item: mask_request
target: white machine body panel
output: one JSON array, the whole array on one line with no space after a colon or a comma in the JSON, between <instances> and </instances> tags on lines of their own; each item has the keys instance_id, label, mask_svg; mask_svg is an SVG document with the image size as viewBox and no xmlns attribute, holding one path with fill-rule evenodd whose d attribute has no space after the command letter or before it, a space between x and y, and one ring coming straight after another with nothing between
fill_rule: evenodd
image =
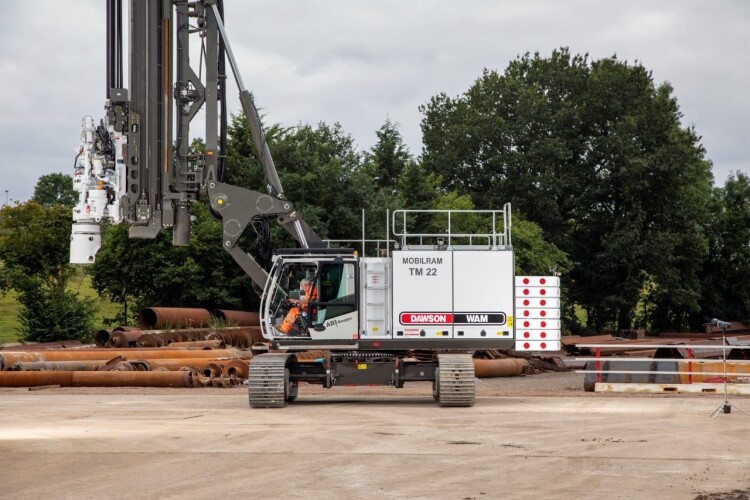
<instances>
[{"instance_id":1,"label":"white machine body panel","mask_svg":"<svg viewBox=\"0 0 750 500\"><path fill-rule=\"evenodd\" d=\"M438 339L453 337L453 253L448 251L393 251L393 320L394 338L415 339L415 338Z\"/></svg>"},{"instance_id":2,"label":"white machine body panel","mask_svg":"<svg viewBox=\"0 0 750 500\"><path fill-rule=\"evenodd\" d=\"M561 321L558 319L528 319L518 318L516 324L516 330L518 331L522 328L529 329L527 328L536 329L544 329L561 330Z\"/></svg>"},{"instance_id":3,"label":"white machine body panel","mask_svg":"<svg viewBox=\"0 0 750 500\"><path fill-rule=\"evenodd\" d=\"M520 351L557 351L561 350L561 341L521 341L517 340L516 343L515 350Z\"/></svg>"},{"instance_id":4,"label":"white machine body panel","mask_svg":"<svg viewBox=\"0 0 750 500\"><path fill-rule=\"evenodd\" d=\"M553 351L560 350L561 344L560 279L556 276L517 276L515 280L516 304L516 344L515 349L521 351Z\"/></svg>"},{"instance_id":5,"label":"white machine body panel","mask_svg":"<svg viewBox=\"0 0 750 500\"><path fill-rule=\"evenodd\" d=\"M512 315L514 301L513 272L514 263L512 252L483 250L470 251L430 250L419 251L393 251L393 338L427 339L446 338L513 338Z\"/></svg>"},{"instance_id":6,"label":"white machine body panel","mask_svg":"<svg viewBox=\"0 0 750 500\"><path fill-rule=\"evenodd\" d=\"M508 316L512 315L513 307L513 282L514 264L512 251L455 251L453 255L454 274L453 279L453 303L454 338L513 338L513 329L508 324Z\"/></svg>"},{"instance_id":7,"label":"white machine body panel","mask_svg":"<svg viewBox=\"0 0 750 500\"><path fill-rule=\"evenodd\" d=\"M516 332L516 338L520 340L560 340L561 336L561 330L543 329L527 329L519 328Z\"/></svg>"},{"instance_id":8,"label":"white machine body panel","mask_svg":"<svg viewBox=\"0 0 750 500\"><path fill-rule=\"evenodd\" d=\"M361 283L360 310L365 312L361 316L360 334L362 338L368 338L391 337L390 313L391 295L390 277L391 267L391 258L363 258L360 265L361 273Z\"/></svg>"},{"instance_id":9,"label":"white machine body panel","mask_svg":"<svg viewBox=\"0 0 750 500\"><path fill-rule=\"evenodd\" d=\"M325 328L321 330L317 330L313 327L309 331L312 340L348 339L354 339L358 338L357 328L358 326L358 314L355 310L354 312L344 314L330 319L324 320L323 325Z\"/></svg>"},{"instance_id":10,"label":"white machine body panel","mask_svg":"<svg viewBox=\"0 0 750 500\"><path fill-rule=\"evenodd\" d=\"M530 298L524 297L518 299L516 303L517 307L532 308L560 308L560 298Z\"/></svg>"}]
</instances>

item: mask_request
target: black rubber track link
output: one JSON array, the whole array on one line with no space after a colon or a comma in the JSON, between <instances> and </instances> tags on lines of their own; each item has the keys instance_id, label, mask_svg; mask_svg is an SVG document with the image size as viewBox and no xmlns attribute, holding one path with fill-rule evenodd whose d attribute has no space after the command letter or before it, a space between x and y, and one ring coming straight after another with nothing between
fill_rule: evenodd
<instances>
[{"instance_id":1,"label":"black rubber track link","mask_svg":"<svg viewBox=\"0 0 750 500\"><path fill-rule=\"evenodd\" d=\"M436 379L436 396L440 406L449 407L469 407L475 404L475 376L473 360L471 354L438 354L438 371Z\"/></svg>"},{"instance_id":2,"label":"black rubber track link","mask_svg":"<svg viewBox=\"0 0 750 500\"><path fill-rule=\"evenodd\" d=\"M250 406L254 408L281 408L287 406L288 401L289 373L286 367L288 359L293 355L285 353L267 353L253 357L249 365L248 387L249 401Z\"/></svg>"}]
</instances>

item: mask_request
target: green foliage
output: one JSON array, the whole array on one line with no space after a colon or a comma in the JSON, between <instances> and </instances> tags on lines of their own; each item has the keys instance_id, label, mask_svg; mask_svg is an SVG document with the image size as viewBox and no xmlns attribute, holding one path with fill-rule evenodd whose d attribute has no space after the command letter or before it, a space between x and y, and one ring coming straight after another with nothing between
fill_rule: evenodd
<instances>
[{"instance_id":1,"label":"green foliage","mask_svg":"<svg viewBox=\"0 0 750 500\"><path fill-rule=\"evenodd\" d=\"M360 238L361 209L368 209L374 189L372 179L363 174L361 167L361 155L354 147L353 139L343 131L339 123L332 126L320 122L317 127L302 125L281 134L274 146L274 155L286 196L292 201L305 219L322 238Z\"/></svg>"},{"instance_id":2,"label":"green foliage","mask_svg":"<svg viewBox=\"0 0 750 500\"><path fill-rule=\"evenodd\" d=\"M90 341L95 327L94 318L96 311L95 302L91 299L82 299L73 292L45 287L42 279L31 279L23 286L19 298L21 305L19 313L21 337L24 341L43 342L77 339L83 341Z\"/></svg>"},{"instance_id":3,"label":"green foliage","mask_svg":"<svg viewBox=\"0 0 750 500\"><path fill-rule=\"evenodd\" d=\"M655 85L649 71L639 64L631 65L614 57L593 61L564 49L553 52L549 58L527 54L511 62L503 74L487 70L464 95L453 98L441 93L421 108L425 169L440 176L443 188L470 195L479 208L497 207L508 201L541 227L545 238L569 255L572 265L569 276L571 299L585 307L590 329L601 330L605 325L629 328L646 278L654 279L656 294L650 299L655 312L669 319L669 328L686 328L689 317L699 309L699 271L708 246L703 229L712 182L711 167L693 129L680 127L681 114L669 84Z\"/></svg>"},{"instance_id":4,"label":"green foliage","mask_svg":"<svg viewBox=\"0 0 750 500\"><path fill-rule=\"evenodd\" d=\"M107 227L102 238L102 246L91 269L93 287L101 294L116 302L132 304L134 314L142 307L157 306L203 307L210 309L224 307L231 308L252 309L257 307L257 297L252 290L250 280L222 247L222 225L212 218L207 207L201 203L194 203L190 211L196 218L192 227L190 247L173 247L171 241L171 235L164 230L153 240L128 239L128 227L121 225Z\"/></svg>"},{"instance_id":5,"label":"green foliage","mask_svg":"<svg viewBox=\"0 0 750 500\"><path fill-rule=\"evenodd\" d=\"M69 263L69 243L72 220L70 208L59 205L45 207L33 201L11 207L6 205L0 212L0 259L5 264L0 273L0 286L3 291L16 290L21 305L19 312L21 337L29 341L44 341L77 339L86 340L91 334L95 309L93 300L81 298L66 289L75 270Z\"/></svg>"},{"instance_id":6,"label":"green foliage","mask_svg":"<svg viewBox=\"0 0 750 500\"><path fill-rule=\"evenodd\" d=\"M396 124L387 119L384 124L376 133L378 141L365 156L365 166L378 188L388 190L395 191L398 180L401 174L413 161L406 147Z\"/></svg>"},{"instance_id":7,"label":"green foliage","mask_svg":"<svg viewBox=\"0 0 750 500\"><path fill-rule=\"evenodd\" d=\"M63 205L71 207L75 205L78 199L78 194L73 188L73 181L70 175L59 173L52 173L40 177L35 187L32 199L42 205L48 207L55 204Z\"/></svg>"},{"instance_id":8,"label":"green foliage","mask_svg":"<svg viewBox=\"0 0 750 500\"><path fill-rule=\"evenodd\" d=\"M702 285L701 312L695 315L695 323L707 321L712 317L718 317L726 320L750 322L750 177L746 174L738 172L728 178L723 188L714 189L711 200L711 214L707 228L709 244L709 252L701 273Z\"/></svg>"},{"instance_id":9,"label":"green foliage","mask_svg":"<svg viewBox=\"0 0 750 500\"><path fill-rule=\"evenodd\" d=\"M512 224L512 235L515 258L516 275L549 275L555 273L565 274L569 271L571 263L567 255L553 244L544 239L541 228L536 224L527 220L518 214L514 214Z\"/></svg>"}]
</instances>

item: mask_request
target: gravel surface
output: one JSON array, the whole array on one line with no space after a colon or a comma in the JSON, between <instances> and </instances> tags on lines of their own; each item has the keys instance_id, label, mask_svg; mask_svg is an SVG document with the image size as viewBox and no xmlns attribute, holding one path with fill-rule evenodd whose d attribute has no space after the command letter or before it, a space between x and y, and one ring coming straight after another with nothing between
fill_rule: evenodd
<instances>
[{"instance_id":1,"label":"gravel surface","mask_svg":"<svg viewBox=\"0 0 750 500\"><path fill-rule=\"evenodd\" d=\"M673 393L653 394L596 393L583 391L583 374L572 372L550 372L540 374L511 377L476 379L476 394L478 398L511 396L526 397L585 397L608 398L614 397L663 398L688 398L721 399L722 395L712 394L677 394ZM226 395L236 393L239 397L246 398L247 389L244 385L231 388L167 388L125 387L113 388L103 387L47 388L31 392L26 388L0 388L0 394L34 393L89 394L156 395ZM338 387L326 389L316 385L300 384L300 400L307 396L329 396L333 398L364 396L392 396L400 398L406 396L432 396L432 386L430 382L406 383L403 389L395 389L391 387ZM730 399L743 399L750 400L750 396L734 396Z\"/></svg>"}]
</instances>

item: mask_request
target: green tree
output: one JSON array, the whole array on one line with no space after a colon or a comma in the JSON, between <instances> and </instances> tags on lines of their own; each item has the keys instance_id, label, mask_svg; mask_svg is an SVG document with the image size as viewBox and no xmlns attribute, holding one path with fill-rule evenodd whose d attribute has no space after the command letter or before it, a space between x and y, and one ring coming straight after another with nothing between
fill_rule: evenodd
<instances>
[{"instance_id":1,"label":"green tree","mask_svg":"<svg viewBox=\"0 0 750 500\"><path fill-rule=\"evenodd\" d=\"M651 73L640 64L629 64L614 57L594 61L561 48L547 57L524 55L511 62L504 73L486 70L465 94L453 98L441 93L421 108L425 169L440 176L443 188L471 195L478 208L498 207L507 201L541 227L545 238L566 253L573 263L568 277L571 299L586 308L590 329L609 327L630 328L644 283L650 278L655 284L654 309L670 320L663 328L685 328L690 315L698 309L699 270L707 248L703 228L712 181L711 166L694 130L680 126L681 113L669 83L655 85Z\"/></svg>"},{"instance_id":2,"label":"green tree","mask_svg":"<svg viewBox=\"0 0 750 500\"><path fill-rule=\"evenodd\" d=\"M414 161L403 141L397 125L387 119L384 124L376 133L378 141L365 155L365 164L376 185L380 189L395 190L398 179L407 166Z\"/></svg>"},{"instance_id":3,"label":"green tree","mask_svg":"<svg viewBox=\"0 0 750 500\"><path fill-rule=\"evenodd\" d=\"M50 206L54 204L69 206L75 205L78 200L78 194L73 188L73 181L70 175L59 173L52 173L40 177L35 187L32 199L43 206Z\"/></svg>"},{"instance_id":4,"label":"green tree","mask_svg":"<svg viewBox=\"0 0 750 500\"><path fill-rule=\"evenodd\" d=\"M132 304L133 313L146 306L174 306L187 307L256 309L258 302L249 279L222 246L222 228L220 223L212 218L206 205L202 203L194 203L191 207L191 214L196 218L192 226L190 247L172 247L169 231L163 231L153 240L129 239L126 225L109 226L105 229L101 247L91 268L93 288L114 302ZM117 318L122 321L130 318Z\"/></svg>"},{"instance_id":5,"label":"green tree","mask_svg":"<svg viewBox=\"0 0 750 500\"><path fill-rule=\"evenodd\" d=\"M89 338L94 327L95 304L91 299L82 299L67 288L76 271L69 263L69 245L72 220L70 208L55 204L46 208L33 200L13 207L7 206L0 209L0 259L5 264L0 273L0 281L3 291L16 290L21 307L19 314L21 326L21 337L28 341L47 341L76 339L85 340Z\"/></svg>"},{"instance_id":6,"label":"green tree","mask_svg":"<svg viewBox=\"0 0 750 500\"><path fill-rule=\"evenodd\" d=\"M746 174L738 172L729 177L723 187L714 189L711 202L710 219L706 227L709 241L709 251L700 274L701 282L701 310L693 316L693 324L698 324L709 321L714 316L725 320L750 322L750 177Z\"/></svg>"},{"instance_id":7,"label":"green tree","mask_svg":"<svg viewBox=\"0 0 750 500\"><path fill-rule=\"evenodd\" d=\"M362 166L362 154L355 149L353 138L344 132L340 124L329 125L320 122L317 126L305 125L289 128L274 125L266 128L266 136L285 194L306 221L322 238L337 239L360 239L361 209L369 209L375 190L374 184ZM226 182L257 191L264 191L265 184L263 171L258 160L247 123L243 115L234 115L228 130L228 153ZM290 236L273 226L273 247L295 245Z\"/></svg>"}]
</instances>

